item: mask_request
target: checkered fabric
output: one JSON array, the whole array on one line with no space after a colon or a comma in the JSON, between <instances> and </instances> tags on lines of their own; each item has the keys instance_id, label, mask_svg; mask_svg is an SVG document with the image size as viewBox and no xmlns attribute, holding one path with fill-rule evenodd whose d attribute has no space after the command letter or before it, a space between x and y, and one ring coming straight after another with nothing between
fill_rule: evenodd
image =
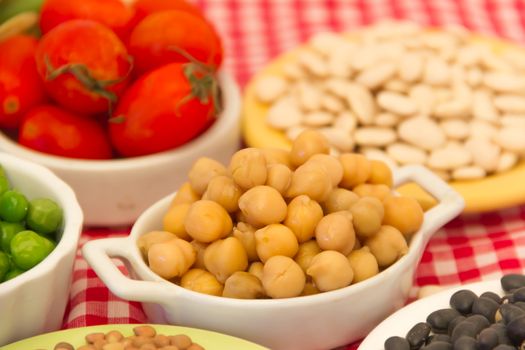
<instances>
[{"instance_id":1,"label":"checkered fabric","mask_svg":"<svg viewBox=\"0 0 525 350\"><path fill-rule=\"evenodd\" d=\"M316 32L330 30L350 30L385 18L406 19L433 26L457 24L484 34L499 36L525 44L525 0L197 0L198 4L214 24L222 36L227 57L224 67L234 73L241 86L245 85L249 78L275 56L298 45ZM417 272L414 296L420 286L431 284L446 285L470 282L497 277L504 273L525 271L525 206L484 214L465 216L456 219L434 235L426 249ZM111 294L79 254L75 263L73 283L69 304L64 321L64 328L111 323L139 323L148 322L139 304L122 300ZM92 239L126 235L130 229L98 229L86 228L80 244ZM355 343L341 349L354 349Z\"/></svg>"}]
</instances>

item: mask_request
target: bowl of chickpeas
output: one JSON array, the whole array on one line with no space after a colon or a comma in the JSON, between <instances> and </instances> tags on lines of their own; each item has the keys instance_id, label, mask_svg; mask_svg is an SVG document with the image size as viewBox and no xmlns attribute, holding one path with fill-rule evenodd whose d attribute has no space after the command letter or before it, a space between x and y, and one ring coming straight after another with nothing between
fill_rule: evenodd
<instances>
[{"instance_id":1,"label":"bowl of chickpeas","mask_svg":"<svg viewBox=\"0 0 525 350\"><path fill-rule=\"evenodd\" d=\"M464 203L461 197L441 179L422 166L407 166L392 172L385 163L354 153L330 156L328 140L318 132L307 130L299 135L289 150L273 148L244 148L235 153L226 165L207 157L196 158L185 182L176 193L163 198L144 212L135 223L129 237L89 241L83 248L84 257L113 293L125 299L141 301L150 321L208 329L240 337L276 350L333 348L360 339L383 319L404 304L412 284L416 266L431 235L463 209ZM398 195L393 188L407 182L415 182L436 198L438 204L425 212L415 199ZM111 257L121 257L129 263L133 280L122 275L111 261Z\"/></svg>"},{"instance_id":2,"label":"bowl of chickpeas","mask_svg":"<svg viewBox=\"0 0 525 350\"><path fill-rule=\"evenodd\" d=\"M2 324L0 328L0 346L31 336L60 329L69 296L69 290L76 251L83 224L83 214L72 189L48 169L37 164L0 152L0 305Z\"/></svg>"}]
</instances>

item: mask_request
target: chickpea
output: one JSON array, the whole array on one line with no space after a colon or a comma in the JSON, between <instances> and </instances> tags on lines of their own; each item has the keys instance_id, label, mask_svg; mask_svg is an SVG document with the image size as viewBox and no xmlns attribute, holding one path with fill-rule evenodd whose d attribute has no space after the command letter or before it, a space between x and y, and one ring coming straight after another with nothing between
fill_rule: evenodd
<instances>
[{"instance_id":1,"label":"chickpea","mask_svg":"<svg viewBox=\"0 0 525 350\"><path fill-rule=\"evenodd\" d=\"M380 200L374 197L361 197L352 207L350 211L353 217L353 223L355 231L359 239L365 239L373 235L380 229L384 214L384 210L383 205Z\"/></svg>"},{"instance_id":2,"label":"chickpea","mask_svg":"<svg viewBox=\"0 0 525 350\"><path fill-rule=\"evenodd\" d=\"M255 186L244 193L239 200L239 207L248 223L256 227L260 227L271 224L281 222L286 217L287 209L286 202L278 191L272 187L268 186Z\"/></svg>"},{"instance_id":3,"label":"chickpea","mask_svg":"<svg viewBox=\"0 0 525 350\"><path fill-rule=\"evenodd\" d=\"M248 269L248 272L260 279L262 281L263 272L263 268L264 266L262 262L258 261L251 263L251 264Z\"/></svg>"},{"instance_id":4,"label":"chickpea","mask_svg":"<svg viewBox=\"0 0 525 350\"><path fill-rule=\"evenodd\" d=\"M323 203L323 207L325 214L327 214L350 209L354 203L356 203L359 198L357 194L347 189L341 188L334 188L329 194L327 198Z\"/></svg>"},{"instance_id":5,"label":"chickpea","mask_svg":"<svg viewBox=\"0 0 525 350\"><path fill-rule=\"evenodd\" d=\"M263 154L265 158L266 162L268 166L275 164L281 164L291 168L290 156L290 152L284 149L278 148L258 148Z\"/></svg>"},{"instance_id":6,"label":"chickpea","mask_svg":"<svg viewBox=\"0 0 525 350\"><path fill-rule=\"evenodd\" d=\"M365 247L353 251L349 254L348 259L352 268L354 275L353 283L360 282L369 278L379 273L379 268L378 263L374 255L370 252L369 248L365 246Z\"/></svg>"},{"instance_id":7,"label":"chickpea","mask_svg":"<svg viewBox=\"0 0 525 350\"><path fill-rule=\"evenodd\" d=\"M391 196L391 189L387 185L381 184L373 185L375 184L361 184L353 188L353 192L360 197L375 197L381 201L384 201L387 197Z\"/></svg>"},{"instance_id":8,"label":"chickpea","mask_svg":"<svg viewBox=\"0 0 525 350\"><path fill-rule=\"evenodd\" d=\"M191 204L191 205L184 221L184 227L186 231L192 238L202 242L208 243L228 235L232 230L233 224L231 218L225 209L216 202L208 200L200 200Z\"/></svg>"},{"instance_id":9,"label":"chickpea","mask_svg":"<svg viewBox=\"0 0 525 350\"><path fill-rule=\"evenodd\" d=\"M335 250L347 256L352 250L355 244L356 238L350 215L345 214L338 212L327 215L320 220L315 230L315 235L317 243L322 250Z\"/></svg>"},{"instance_id":10,"label":"chickpea","mask_svg":"<svg viewBox=\"0 0 525 350\"><path fill-rule=\"evenodd\" d=\"M309 281L308 280L305 284L304 288L300 295L302 296L306 296L310 295L319 294L321 291L317 288L313 282Z\"/></svg>"},{"instance_id":11,"label":"chickpea","mask_svg":"<svg viewBox=\"0 0 525 350\"><path fill-rule=\"evenodd\" d=\"M307 271L307 275L311 276L316 286L319 290L324 292L342 288L348 286L352 282L354 273L346 256L337 251L329 250L325 250L316 255L313 259Z\"/></svg>"},{"instance_id":12,"label":"chickpea","mask_svg":"<svg viewBox=\"0 0 525 350\"><path fill-rule=\"evenodd\" d=\"M223 292L223 285L217 280L213 274L205 270L198 268L192 268L183 275L181 279L180 284L182 287L193 291L210 295L221 296Z\"/></svg>"},{"instance_id":13,"label":"chickpea","mask_svg":"<svg viewBox=\"0 0 525 350\"><path fill-rule=\"evenodd\" d=\"M284 225L291 229L297 238L299 243L305 242L311 239L314 235L315 228L323 216L323 210L319 204L305 195L299 195L290 201L288 208L286 217L284 221Z\"/></svg>"},{"instance_id":14,"label":"chickpea","mask_svg":"<svg viewBox=\"0 0 525 350\"><path fill-rule=\"evenodd\" d=\"M239 271L231 275L226 281L224 286L224 290L222 296L226 297L242 299L255 299L260 298L265 296L264 289L260 280L255 276L247 272Z\"/></svg>"},{"instance_id":15,"label":"chickpea","mask_svg":"<svg viewBox=\"0 0 525 350\"><path fill-rule=\"evenodd\" d=\"M272 298L282 298L295 297L300 295L304 288L306 280L305 274L296 262L289 257L277 255L270 258L264 265L262 283L265 290L266 294Z\"/></svg>"},{"instance_id":16,"label":"chickpea","mask_svg":"<svg viewBox=\"0 0 525 350\"><path fill-rule=\"evenodd\" d=\"M233 231L233 236L237 238L242 244L247 254L248 258L250 262L259 260L258 259L256 248L255 231L254 227L248 224L239 221Z\"/></svg>"},{"instance_id":17,"label":"chickpea","mask_svg":"<svg viewBox=\"0 0 525 350\"><path fill-rule=\"evenodd\" d=\"M236 237L229 237L222 240L218 240L210 244L206 249L204 255L204 263L207 270L214 274L219 282L224 283L228 277L237 271L244 271L248 266L248 260L246 252L241 242Z\"/></svg>"},{"instance_id":18,"label":"chickpea","mask_svg":"<svg viewBox=\"0 0 525 350\"><path fill-rule=\"evenodd\" d=\"M151 231L139 237L137 241L137 245L143 256L143 257L147 257L149 250L153 244L161 243L169 241L177 238L176 234L166 231Z\"/></svg>"},{"instance_id":19,"label":"chickpea","mask_svg":"<svg viewBox=\"0 0 525 350\"><path fill-rule=\"evenodd\" d=\"M333 187L337 186L342 179L343 175L343 169L341 164L337 158L333 156L326 154L316 154L311 157L308 160L305 164L314 164L324 167L326 171L329 175L331 179Z\"/></svg>"},{"instance_id":20,"label":"chickpea","mask_svg":"<svg viewBox=\"0 0 525 350\"><path fill-rule=\"evenodd\" d=\"M227 171L225 167L219 162L210 158L206 157L199 157L193 165L188 174L189 181L195 193L196 193L200 196L204 193L207 187L210 180L216 176L222 175L226 175Z\"/></svg>"},{"instance_id":21,"label":"chickpea","mask_svg":"<svg viewBox=\"0 0 525 350\"><path fill-rule=\"evenodd\" d=\"M318 202L324 202L333 188L331 179L324 167L320 166L314 166L305 164L297 168L293 174L291 183L286 195L287 198L292 198L301 195L306 195Z\"/></svg>"},{"instance_id":22,"label":"chickpea","mask_svg":"<svg viewBox=\"0 0 525 350\"><path fill-rule=\"evenodd\" d=\"M255 232L256 246L257 253L260 259L263 263L273 256L280 255L289 257L293 257L298 251L298 244L297 239L293 232L286 226L281 224L272 224L260 229Z\"/></svg>"},{"instance_id":23,"label":"chickpea","mask_svg":"<svg viewBox=\"0 0 525 350\"><path fill-rule=\"evenodd\" d=\"M181 203L183 204L172 205L165 214L163 218L163 230L174 233L177 237L186 240L192 239L187 233L184 226L185 219L191 205L190 203Z\"/></svg>"},{"instance_id":24,"label":"chickpea","mask_svg":"<svg viewBox=\"0 0 525 350\"><path fill-rule=\"evenodd\" d=\"M292 175L292 170L286 166L282 164L272 164L274 165L269 165L267 170L268 172L266 181L266 185L275 188L281 195L285 194L291 183Z\"/></svg>"},{"instance_id":25,"label":"chickpea","mask_svg":"<svg viewBox=\"0 0 525 350\"><path fill-rule=\"evenodd\" d=\"M190 204L200 199L200 195L194 191L194 190L189 182L185 182L178 190L175 195L170 204L170 207L175 205L188 203Z\"/></svg>"},{"instance_id":26,"label":"chickpea","mask_svg":"<svg viewBox=\"0 0 525 350\"><path fill-rule=\"evenodd\" d=\"M409 237L419 230L424 220L424 213L418 201L410 197L398 197L392 196L384 200L384 208L385 212L383 222L386 225L392 226L398 229L405 237Z\"/></svg>"},{"instance_id":27,"label":"chickpea","mask_svg":"<svg viewBox=\"0 0 525 350\"><path fill-rule=\"evenodd\" d=\"M263 153L259 149L253 148L245 148L236 152L232 157L228 168L232 176L235 183L243 190L247 190L256 186L263 185L265 184L267 176L267 167L266 160Z\"/></svg>"},{"instance_id":28,"label":"chickpea","mask_svg":"<svg viewBox=\"0 0 525 350\"><path fill-rule=\"evenodd\" d=\"M209 244L201 242L194 240L193 239L190 243L193 247L196 252L196 259L194 264L193 265L194 268L201 268L201 269L205 268L204 261L204 254L205 250Z\"/></svg>"},{"instance_id":29,"label":"chickpea","mask_svg":"<svg viewBox=\"0 0 525 350\"><path fill-rule=\"evenodd\" d=\"M392 189L393 183L393 177L392 172L390 168L387 164L382 161L378 160L370 160L371 166L371 170L370 175L367 182L371 184L383 184Z\"/></svg>"},{"instance_id":30,"label":"chickpea","mask_svg":"<svg viewBox=\"0 0 525 350\"><path fill-rule=\"evenodd\" d=\"M181 276L188 271L195 261L196 253L191 244L184 240L176 238L166 242L153 244L148 251L148 264L153 272L166 279L170 279L176 277Z\"/></svg>"},{"instance_id":31,"label":"chickpea","mask_svg":"<svg viewBox=\"0 0 525 350\"><path fill-rule=\"evenodd\" d=\"M371 164L369 160L364 156L360 154L352 153L344 153L339 156L339 159L342 165L343 169L343 177L339 185L344 188L351 189L356 186L360 184L365 183L369 177L371 172Z\"/></svg>"},{"instance_id":32,"label":"chickpea","mask_svg":"<svg viewBox=\"0 0 525 350\"><path fill-rule=\"evenodd\" d=\"M405 238L399 230L391 226L383 225L377 233L369 238L364 242L376 259L380 268L384 268L389 266L399 259L401 257L406 254L408 250L408 246Z\"/></svg>"},{"instance_id":33,"label":"chickpea","mask_svg":"<svg viewBox=\"0 0 525 350\"><path fill-rule=\"evenodd\" d=\"M300 266L305 273L309 266L314 256L321 252L321 249L318 244L316 240L310 240L299 245L298 251L294 257L294 261Z\"/></svg>"},{"instance_id":34,"label":"chickpea","mask_svg":"<svg viewBox=\"0 0 525 350\"><path fill-rule=\"evenodd\" d=\"M329 150L330 148L328 140L320 133L316 131L312 130L305 130L297 136L292 145L292 148L290 152L290 156L291 164L296 167L300 166L304 163L312 156L316 154L329 154Z\"/></svg>"},{"instance_id":35,"label":"chickpea","mask_svg":"<svg viewBox=\"0 0 525 350\"><path fill-rule=\"evenodd\" d=\"M238 210L238 202L240 197L242 193L241 189L236 185L232 178L227 176L221 175L217 176L210 180L206 191L203 195L203 199L206 199L214 201L221 205L227 212L232 213Z\"/></svg>"}]
</instances>

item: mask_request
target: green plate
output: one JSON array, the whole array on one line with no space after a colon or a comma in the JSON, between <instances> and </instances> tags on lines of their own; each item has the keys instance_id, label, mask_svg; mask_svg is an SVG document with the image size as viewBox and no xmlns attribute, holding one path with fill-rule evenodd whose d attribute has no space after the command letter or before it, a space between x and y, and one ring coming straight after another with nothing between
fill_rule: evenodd
<instances>
[{"instance_id":1,"label":"green plate","mask_svg":"<svg viewBox=\"0 0 525 350\"><path fill-rule=\"evenodd\" d=\"M136 324L113 324L111 325L104 325L69 329L40 335L13 343L0 348L2 350L39 350L41 349L52 350L55 345L62 341L66 341L76 347L86 344L84 338L86 334L97 332L108 332L112 330L120 331L125 336L133 335L133 328L140 325ZM186 334L196 343L202 346L207 350L230 350L234 349L251 350L269 350L269 349L242 339L236 338L231 336L209 331L199 329L166 325L151 325L156 329L157 333L167 335Z\"/></svg>"}]
</instances>

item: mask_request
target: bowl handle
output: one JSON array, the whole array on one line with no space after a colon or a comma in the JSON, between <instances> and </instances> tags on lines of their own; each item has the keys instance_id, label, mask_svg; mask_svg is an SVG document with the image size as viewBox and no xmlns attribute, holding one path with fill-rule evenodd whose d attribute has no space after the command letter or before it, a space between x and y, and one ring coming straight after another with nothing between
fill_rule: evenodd
<instances>
[{"instance_id":1,"label":"bowl handle","mask_svg":"<svg viewBox=\"0 0 525 350\"><path fill-rule=\"evenodd\" d=\"M419 231L422 242L425 244L433 233L446 223L462 212L465 205L464 199L450 186L444 181L430 170L420 165L409 165L397 169L394 173L394 188L408 182L414 182L430 194L437 200L438 204L425 212L423 224Z\"/></svg>"},{"instance_id":2,"label":"bowl handle","mask_svg":"<svg viewBox=\"0 0 525 350\"><path fill-rule=\"evenodd\" d=\"M147 281L131 279L120 271L111 260L111 257L120 257L126 259L134 269L135 259L131 253L135 247L130 246L133 242L126 237L123 238L109 238L96 240L85 243L82 249L83 256L99 277L108 287L114 294L123 299L144 302L151 302L158 303L163 300L167 301L173 299L174 293L173 289L167 287L160 281Z\"/></svg>"}]
</instances>

